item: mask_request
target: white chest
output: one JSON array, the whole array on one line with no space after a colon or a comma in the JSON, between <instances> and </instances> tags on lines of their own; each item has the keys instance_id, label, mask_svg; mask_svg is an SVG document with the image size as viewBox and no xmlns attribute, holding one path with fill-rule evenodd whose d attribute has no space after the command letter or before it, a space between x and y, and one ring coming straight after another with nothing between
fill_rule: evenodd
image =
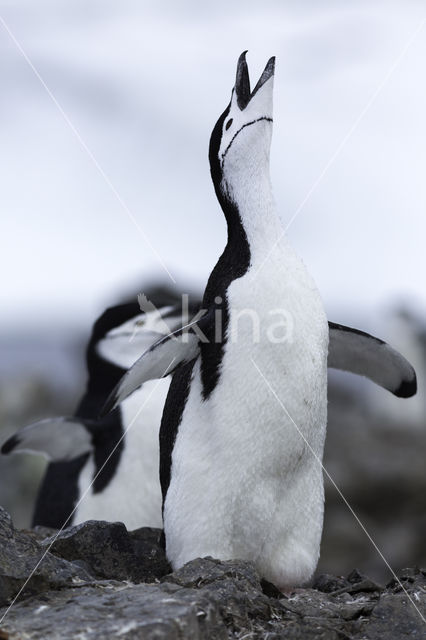
<instances>
[{"instance_id":1,"label":"white chest","mask_svg":"<svg viewBox=\"0 0 426 640\"><path fill-rule=\"evenodd\" d=\"M123 522L129 530L144 526L162 527L162 499L159 478L159 430L163 408L170 382L170 378L146 382L142 388L131 395L121 406L123 426L128 431L124 437L124 449L114 476L105 489L99 493L93 493L91 486L95 469L92 457L88 461L79 476L79 494L81 502L77 509L74 520L75 524L91 519Z\"/></svg>"},{"instance_id":2,"label":"white chest","mask_svg":"<svg viewBox=\"0 0 426 640\"><path fill-rule=\"evenodd\" d=\"M204 442L208 450L212 438L216 449L222 444L226 452L245 443L250 451L250 467L255 464L264 465L266 455L270 465L273 458L282 459L279 431L284 431L286 456L291 455L289 444L294 440L294 455L298 455L298 449L304 444L294 427L284 429L282 425L288 422L287 412L305 436L310 438L314 447L321 453L325 426L326 382L328 340L328 324L318 291L303 264L293 253L284 262L279 246L260 272L252 266L243 278L234 280L227 291L229 315L226 337L218 384L207 401L201 401L200 362L194 368L194 378L178 437L184 439L187 429L192 440ZM274 397L274 392L278 395L280 402Z\"/></svg>"},{"instance_id":3,"label":"white chest","mask_svg":"<svg viewBox=\"0 0 426 640\"><path fill-rule=\"evenodd\" d=\"M322 522L323 499L321 465L326 423L328 325L318 291L300 260L292 253L283 260L279 245L260 273L253 265L245 276L232 282L227 292L230 313L228 331L221 365L219 382L207 400L203 402L199 360L194 367L192 383L173 452L171 482L165 504L165 524L168 556L174 566L179 566L193 557L209 554L218 557L244 557L256 561L265 553L260 565L264 575L271 553L259 551L267 548L268 541L290 537L301 538L301 556L309 555L309 567L317 558ZM315 521L315 527L306 522L307 512ZM276 584L283 584L284 579L271 574ZM285 550L280 548L282 562L286 560Z\"/></svg>"}]
</instances>

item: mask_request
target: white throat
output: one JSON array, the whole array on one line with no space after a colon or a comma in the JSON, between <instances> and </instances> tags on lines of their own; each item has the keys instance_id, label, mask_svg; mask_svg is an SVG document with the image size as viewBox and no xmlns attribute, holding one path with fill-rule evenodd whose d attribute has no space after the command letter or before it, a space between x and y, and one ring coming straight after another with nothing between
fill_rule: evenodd
<instances>
[{"instance_id":1,"label":"white throat","mask_svg":"<svg viewBox=\"0 0 426 640\"><path fill-rule=\"evenodd\" d=\"M271 130L271 121L260 121L250 127L256 135L256 139L262 141L262 145L256 144L252 145L249 154L247 150L247 139L244 131L240 133L232 146L232 150L224 157L222 187L224 193L236 204L250 247L252 264L264 260L266 252L283 233L283 226L277 212L272 190L269 169L269 153ZM264 131L259 131L260 126Z\"/></svg>"}]
</instances>

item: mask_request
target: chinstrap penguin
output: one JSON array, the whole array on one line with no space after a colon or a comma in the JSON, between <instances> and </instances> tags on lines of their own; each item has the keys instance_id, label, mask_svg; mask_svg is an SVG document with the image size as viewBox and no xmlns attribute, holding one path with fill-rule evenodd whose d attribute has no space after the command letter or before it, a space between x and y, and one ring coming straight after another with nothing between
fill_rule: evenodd
<instances>
[{"instance_id":1,"label":"chinstrap penguin","mask_svg":"<svg viewBox=\"0 0 426 640\"><path fill-rule=\"evenodd\" d=\"M214 187L228 225L228 243L208 281L202 307L207 310L203 327L208 341L200 344L200 356L175 375L165 409L161 429L161 463L170 469L168 478L163 479L164 503L164 527L167 557L175 569L198 556L211 556L222 559L238 558L253 561L261 576L282 589L304 583L312 574L318 561L323 515L323 492L322 469L289 419L271 396L254 363L275 388L279 388L281 400L318 457L322 459L326 425L327 385L328 323L320 296L312 279L288 242L275 208L269 176L269 158L272 128L272 99L274 59L270 59L255 89L251 93L245 54L239 58L235 85L230 104L219 119L211 136L209 158ZM294 321L292 341L272 344L262 331L269 321L269 313L281 304ZM250 331L239 330L238 339L233 340L233 316L249 308L257 314L262 330L260 340L254 344ZM222 341L215 341L215 317L220 307L223 325ZM176 396L183 397L181 386L186 386L186 397L180 416L174 411Z\"/></svg>"},{"instance_id":2,"label":"chinstrap penguin","mask_svg":"<svg viewBox=\"0 0 426 640\"><path fill-rule=\"evenodd\" d=\"M73 416L45 419L23 428L6 441L1 450L3 454L26 452L42 454L50 461L39 491L33 516L33 524L57 528L91 519L121 521L131 530L142 526L162 527L161 492L158 475L159 461L158 433L164 404L171 377L149 382L133 394L118 409L100 419L99 413L109 394L123 374L152 342L188 321L194 314L200 303L192 303L185 310L179 297L153 289L152 296L159 308L149 303L152 309L143 314L137 302L118 305L107 309L95 322L86 353L88 379L86 392Z\"/></svg>"},{"instance_id":3,"label":"chinstrap penguin","mask_svg":"<svg viewBox=\"0 0 426 640\"><path fill-rule=\"evenodd\" d=\"M43 454L51 461L39 491L32 524L60 528L65 523L76 524L87 519L122 520L129 529L144 526L162 526L160 478L158 471L159 449L159 427L170 379L162 380L159 385L147 382L143 389L139 387L116 411L102 419L98 419L99 410L115 383L155 337L179 325L179 311L183 304L169 294L160 299L157 292L154 298L160 306L157 312L142 314L136 302L108 308L94 326L87 352L89 378L85 397L73 417L59 417L43 420L21 429L3 444L2 453L28 453ZM329 322L330 336L328 366L342 369L366 376L396 395L412 395L416 387L411 368L403 357L381 340L362 332ZM194 302L182 315L180 322L193 318L201 302ZM73 514L76 506L97 474L97 479ZM137 414L137 419L124 437L124 431ZM162 475L168 474L168 465L163 465Z\"/></svg>"},{"instance_id":4,"label":"chinstrap penguin","mask_svg":"<svg viewBox=\"0 0 426 640\"><path fill-rule=\"evenodd\" d=\"M399 396L407 397L416 392L415 372L406 360L382 341L357 330L327 322L321 298L308 271L289 243L275 209L269 177L269 153L272 130L273 57L268 63L255 89L251 91L244 53L238 61L236 80L230 103L212 131L209 156L214 187L228 225L228 242L206 286L200 319L153 344L123 378L105 406L111 409L147 380L160 376L168 366L175 371L163 413L160 435L160 473L164 505L164 524L167 556L175 570L194 557L210 555L221 559L238 558L251 560L265 578L282 589L304 583L311 577L318 560L323 518L323 481L321 464L326 427L327 365L366 375ZM265 332L271 310L281 306L294 321L291 339L278 343L266 339ZM248 309L255 312L262 328L260 340L253 342L251 332L241 325L234 341L237 323L232 320ZM259 371L276 391L286 411L275 401ZM222 325L218 340L217 323L220 316Z\"/></svg>"},{"instance_id":5,"label":"chinstrap penguin","mask_svg":"<svg viewBox=\"0 0 426 640\"><path fill-rule=\"evenodd\" d=\"M316 446L321 455L326 419L315 421L311 407L302 407L296 392L309 387L310 378L320 372L313 405L323 409L324 365L348 370L368 377L399 396L407 397L415 393L415 375L409 364L389 346L368 334L329 322L324 334L324 315L319 297L301 262L283 239L285 262L279 270L280 256L274 256L275 271L268 269L264 299L260 284L250 289L262 252L280 231L279 220L267 206L263 217L262 196L270 196L269 181L255 162L245 167L241 157L256 152L267 164L270 132L265 127L260 135L266 138L264 153L253 145L239 148L244 129L269 126L273 116L252 113L269 102L256 103L256 94L262 95L273 76L273 61L269 62L256 88L251 94L244 57L239 64L233 100L213 132L210 156L213 180L228 223L229 242L210 279L204 298L204 314L188 329L154 343L117 388L109 403L114 404L149 380L179 367L164 412L161 434L161 480L166 509L167 552L175 567L197 555L251 558L265 577L283 587L306 581L319 544L318 533L303 537L298 547L293 542L308 509L322 530L322 478L317 497L298 507L307 490L302 478L313 484L316 477L307 452L286 423L281 438L289 449L283 449L273 430L274 423L281 429L282 416L277 418L278 408L249 368L252 359L269 378L268 367L294 403L301 423L308 414L308 435L319 436ZM153 335L127 353L125 342L111 354L111 334L134 332L133 319L97 338L97 353L119 369L101 391L95 379L103 377L100 369L91 369L92 389L96 389L96 410L91 411L93 398L79 407L77 419L61 419L54 425L56 436L65 426L67 438L50 442L50 455L64 466L64 456L79 458L79 468L71 467L70 485L79 476L78 490L59 500L68 514L120 438L127 419L114 413L98 422L95 417L117 379L155 339ZM95 487L75 514L74 523L90 518L121 520L130 528L144 525L161 526L161 505L156 465L141 467L148 447L139 439L131 447L133 464L118 447L99 477L110 475L99 490ZM310 373L296 370L294 378L287 361L293 359L297 349L274 344L276 357L259 343L257 359L250 336L239 333L240 346L232 344L233 317L246 308L264 311L263 321L285 291L290 293L290 305L283 301L286 310L297 309L302 315L302 331L315 329L298 367L303 369L317 340L322 363L312 363ZM164 392L156 405L150 427L151 460L158 459L157 431L169 381L164 379ZM33 446L35 432L21 431L16 442L4 447L5 451ZM133 407L127 423L143 404L149 381L123 405ZM147 520L143 496L156 484L154 507ZM226 325L224 339L215 343L217 311ZM44 524L61 527L66 516L57 525L46 521L55 501L43 499ZM52 435L52 425L37 423L38 436L46 435L43 446ZM245 189L243 178L266 187L265 192ZM297 290L299 286L312 297L299 306ZM186 540L186 532L191 528L191 514L196 515L194 533ZM211 341L206 345L194 329L200 328ZM314 310L315 319L305 322L305 309ZM186 496L193 483L195 496L188 506ZM275 532L282 546L264 537ZM274 553L280 558L275 575L269 567L275 564ZM46 489L55 489L56 479L51 476ZM280 528L279 516L284 513L288 522ZM258 214L250 200L257 196ZM184 506L184 521L179 518L180 505ZM199 531L201 539L198 546L194 543ZM298 278L290 280L292 267ZM276 287L275 276L284 280ZM327 334L330 340L327 360ZM257 230L265 224L272 228ZM171 324L168 331L180 325ZM277 456L283 454L278 465Z\"/></svg>"}]
</instances>

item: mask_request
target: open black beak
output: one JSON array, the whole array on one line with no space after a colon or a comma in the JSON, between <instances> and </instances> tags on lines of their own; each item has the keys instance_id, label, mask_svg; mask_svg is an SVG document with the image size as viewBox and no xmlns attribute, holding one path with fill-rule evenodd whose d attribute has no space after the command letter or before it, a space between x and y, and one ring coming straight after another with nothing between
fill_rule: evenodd
<instances>
[{"instance_id":1,"label":"open black beak","mask_svg":"<svg viewBox=\"0 0 426 640\"><path fill-rule=\"evenodd\" d=\"M251 99L262 86L274 75L275 61L275 57L270 58L262 74L253 91L254 92L250 92L250 82L248 68L245 56L248 51L244 51L240 56L238 61L236 74L235 89L238 107L242 110L246 108Z\"/></svg>"}]
</instances>

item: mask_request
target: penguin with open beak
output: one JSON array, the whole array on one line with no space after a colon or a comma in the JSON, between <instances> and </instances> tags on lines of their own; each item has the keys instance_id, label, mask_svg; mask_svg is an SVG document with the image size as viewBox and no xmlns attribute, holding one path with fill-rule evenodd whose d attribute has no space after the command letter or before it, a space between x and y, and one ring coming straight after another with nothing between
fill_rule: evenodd
<instances>
[{"instance_id":1,"label":"penguin with open beak","mask_svg":"<svg viewBox=\"0 0 426 640\"><path fill-rule=\"evenodd\" d=\"M252 561L263 577L282 589L305 583L312 575L318 561L323 519L324 501L322 463L327 417L327 366L360 372L400 396L407 397L416 392L416 376L410 364L387 344L363 332L328 322L321 297L313 280L285 234L274 202L269 172L269 159L273 120L274 57L269 60L255 88L251 90L245 52L240 56L230 103L218 120L211 134L209 156L214 189L227 223L227 244L207 282L199 319L153 344L123 378L110 397L105 410L115 407L131 392L150 379L174 372L163 415L160 433L160 476L163 494L165 543L168 558L175 569L196 557L207 555L222 559L238 558ZM271 323L281 312L282 339L276 337Z\"/></svg>"}]
</instances>

